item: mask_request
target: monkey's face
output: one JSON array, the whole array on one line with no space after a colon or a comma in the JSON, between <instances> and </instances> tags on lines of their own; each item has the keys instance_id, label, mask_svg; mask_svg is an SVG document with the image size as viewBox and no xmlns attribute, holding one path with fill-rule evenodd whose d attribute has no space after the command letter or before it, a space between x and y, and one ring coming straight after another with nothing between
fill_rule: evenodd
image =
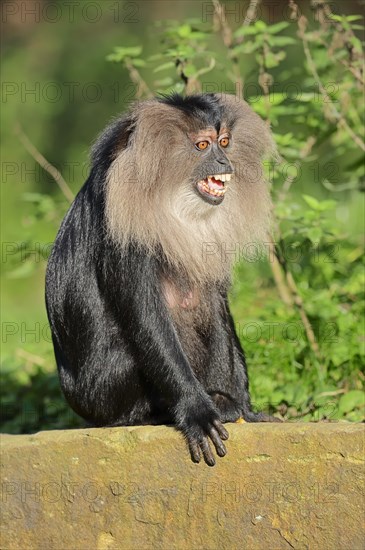
<instances>
[{"instance_id":1,"label":"monkey's face","mask_svg":"<svg viewBox=\"0 0 365 550\"><path fill-rule=\"evenodd\" d=\"M218 205L223 202L233 171L233 168L228 158L226 153L229 152L231 137L230 132L225 128L218 131L211 127L188 136L194 145L195 150L194 152L198 162L197 166L193 172L193 184L195 192L205 201L212 205Z\"/></svg>"},{"instance_id":2,"label":"monkey's face","mask_svg":"<svg viewBox=\"0 0 365 550\"><path fill-rule=\"evenodd\" d=\"M242 99L225 94L198 94L186 98L176 95L162 99L138 102L120 124L122 137L113 151L114 158L109 168L105 182L107 228L112 239L124 246L132 240L140 243L149 250L158 253L162 250L170 262L179 269L182 265L193 281L223 280L229 275L232 255L215 253L203 258L206 243L214 243L219 250L235 250L237 243L265 242L270 221L271 202L261 163L262 156L272 149L272 141L268 127Z\"/></svg>"}]
</instances>

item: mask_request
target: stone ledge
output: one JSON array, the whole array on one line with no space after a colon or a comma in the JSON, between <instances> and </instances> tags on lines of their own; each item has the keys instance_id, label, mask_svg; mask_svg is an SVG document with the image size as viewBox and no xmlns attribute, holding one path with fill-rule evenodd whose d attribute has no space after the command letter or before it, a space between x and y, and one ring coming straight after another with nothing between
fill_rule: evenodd
<instances>
[{"instance_id":1,"label":"stone ledge","mask_svg":"<svg viewBox=\"0 0 365 550\"><path fill-rule=\"evenodd\" d=\"M44 432L34 435L2 436L2 526L1 549L68 550L113 550L176 549L279 550L284 549L363 550L365 537L364 526L364 425L346 423L320 424L290 423L286 424L251 424L229 425L228 455L211 468L202 463L198 465L191 462L182 437L173 429L165 426L57 431Z\"/></svg>"}]
</instances>

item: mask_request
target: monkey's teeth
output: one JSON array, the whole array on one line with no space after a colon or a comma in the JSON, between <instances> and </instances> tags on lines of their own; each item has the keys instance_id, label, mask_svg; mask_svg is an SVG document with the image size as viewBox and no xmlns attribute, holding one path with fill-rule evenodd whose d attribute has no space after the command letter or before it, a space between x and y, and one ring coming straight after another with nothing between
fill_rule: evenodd
<instances>
[{"instance_id":1,"label":"monkey's teeth","mask_svg":"<svg viewBox=\"0 0 365 550\"><path fill-rule=\"evenodd\" d=\"M228 183L231 179L231 174L217 174L212 176L215 180L219 180L223 182L224 184L227 180Z\"/></svg>"},{"instance_id":2,"label":"monkey's teeth","mask_svg":"<svg viewBox=\"0 0 365 550\"><path fill-rule=\"evenodd\" d=\"M204 192L211 195L219 197L224 196L226 190L223 186L221 189L214 188L213 185L217 183L212 181L212 177L215 177L211 175L211 177L209 177L205 180L201 180L201 182L199 182ZM208 184L210 183L211 185Z\"/></svg>"}]
</instances>

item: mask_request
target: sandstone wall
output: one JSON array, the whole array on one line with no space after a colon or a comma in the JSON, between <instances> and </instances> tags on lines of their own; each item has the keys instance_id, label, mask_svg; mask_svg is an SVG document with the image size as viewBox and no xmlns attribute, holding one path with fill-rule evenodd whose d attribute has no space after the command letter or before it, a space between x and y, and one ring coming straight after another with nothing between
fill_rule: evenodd
<instances>
[{"instance_id":1,"label":"sandstone wall","mask_svg":"<svg viewBox=\"0 0 365 550\"><path fill-rule=\"evenodd\" d=\"M344 423L322 424L289 423L280 425L260 424L227 425L231 436L227 443L228 453L214 468L191 462L182 436L170 427L143 427L42 432L31 436L2 436L2 530L1 549L68 550L142 550L147 549L180 550L272 550L290 549L361 550L365 549L364 514L364 426Z\"/></svg>"}]
</instances>

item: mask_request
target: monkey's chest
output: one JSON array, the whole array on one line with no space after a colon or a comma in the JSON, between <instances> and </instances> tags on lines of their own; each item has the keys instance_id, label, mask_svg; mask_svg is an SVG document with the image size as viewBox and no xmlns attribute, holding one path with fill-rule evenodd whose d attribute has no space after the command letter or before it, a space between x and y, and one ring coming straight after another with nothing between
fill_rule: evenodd
<instances>
[{"instance_id":1,"label":"monkey's chest","mask_svg":"<svg viewBox=\"0 0 365 550\"><path fill-rule=\"evenodd\" d=\"M170 316L175 328L181 345L188 359L191 366L198 377L203 377L203 373L209 368L209 354L212 332L212 315L208 298L202 290L196 287L174 282L170 280L163 280L163 293L169 312Z\"/></svg>"},{"instance_id":2,"label":"monkey's chest","mask_svg":"<svg viewBox=\"0 0 365 550\"><path fill-rule=\"evenodd\" d=\"M187 285L187 284L176 283L168 279L162 279L162 288L164 296L168 309L176 314L182 310L192 310L198 308L200 304L200 292L196 287Z\"/></svg>"}]
</instances>

